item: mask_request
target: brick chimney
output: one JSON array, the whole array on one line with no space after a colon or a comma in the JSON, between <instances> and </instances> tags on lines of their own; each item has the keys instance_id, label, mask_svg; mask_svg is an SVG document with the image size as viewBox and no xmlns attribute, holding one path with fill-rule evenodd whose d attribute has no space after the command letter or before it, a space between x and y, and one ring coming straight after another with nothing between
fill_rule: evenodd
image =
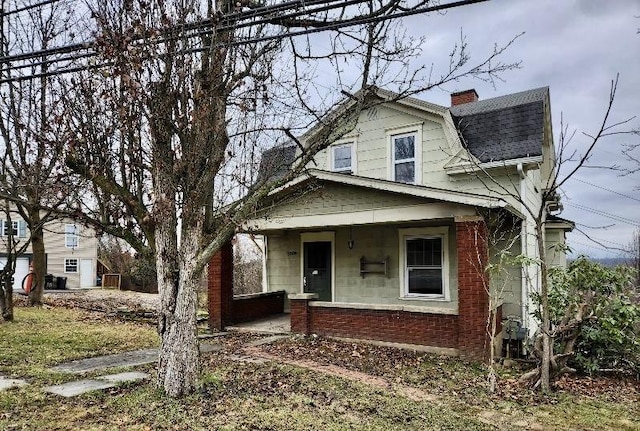
<instances>
[{"instance_id":1,"label":"brick chimney","mask_svg":"<svg viewBox=\"0 0 640 431\"><path fill-rule=\"evenodd\" d=\"M468 103L478 101L479 97L475 89L470 89L451 94L451 106L454 106Z\"/></svg>"}]
</instances>

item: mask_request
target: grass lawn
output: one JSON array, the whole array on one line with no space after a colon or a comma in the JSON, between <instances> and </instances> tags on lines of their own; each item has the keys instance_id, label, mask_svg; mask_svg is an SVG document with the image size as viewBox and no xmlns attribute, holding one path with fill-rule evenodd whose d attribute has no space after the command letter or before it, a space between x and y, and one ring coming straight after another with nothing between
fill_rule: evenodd
<instances>
[{"instance_id":1,"label":"grass lawn","mask_svg":"<svg viewBox=\"0 0 640 431\"><path fill-rule=\"evenodd\" d=\"M15 323L0 323L0 375L28 378L30 386L0 392L0 429L82 430L353 430L445 429L449 430L530 429L640 430L640 411L637 384L589 379L565 381L555 394L544 397L515 389L508 373L503 372L501 392L491 395L486 392L484 384L485 367L456 359L323 339L289 339L264 347L264 352L284 360L259 363L237 360L243 335L219 340L224 350L202 356L203 372L201 386L195 394L179 400L167 399L148 381L68 399L44 393L39 389L45 385L79 378L46 371L49 366L67 360L157 345L156 329L149 325L129 323L65 309L35 309L17 308ZM322 367L341 370L344 376L322 371ZM315 364L319 367L296 365L297 361ZM136 369L153 372L153 365Z\"/></svg>"}]
</instances>

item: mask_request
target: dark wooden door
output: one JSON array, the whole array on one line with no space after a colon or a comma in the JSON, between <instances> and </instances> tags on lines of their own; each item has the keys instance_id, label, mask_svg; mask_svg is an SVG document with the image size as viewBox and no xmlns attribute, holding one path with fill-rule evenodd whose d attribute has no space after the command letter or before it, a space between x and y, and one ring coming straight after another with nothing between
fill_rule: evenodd
<instances>
[{"instance_id":1,"label":"dark wooden door","mask_svg":"<svg viewBox=\"0 0 640 431\"><path fill-rule=\"evenodd\" d=\"M332 301L331 282L332 278L331 257L331 242L321 241L319 242L305 242L303 247L304 257L304 261L303 284L305 293L316 293L320 301Z\"/></svg>"}]
</instances>

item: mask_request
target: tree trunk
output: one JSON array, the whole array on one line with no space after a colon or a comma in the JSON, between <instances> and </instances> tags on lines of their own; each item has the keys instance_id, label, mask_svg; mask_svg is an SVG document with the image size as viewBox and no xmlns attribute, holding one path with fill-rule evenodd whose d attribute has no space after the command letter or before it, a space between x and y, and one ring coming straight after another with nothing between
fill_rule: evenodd
<instances>
[{"instance_id":1,"label":"tree trunk","mask_svg":"<svg viewBox=\"0 0 640 431\"><path fill-rule=\"evenodd\" d=\"M537 220L535 230L540 262L541 276L540 306L542 319L541 323L542 345L542 355L540 367L540 376L539 383L540 389L544 392L548 391L550 387L550 368L553 348L550 333L549 296L549 287L548 272L546 264L546 252L544 243L543 226L541 222Z\"/></svg>"},{"instance_id":2,"label":"tree trunk","mask_svg":"<svg viewBox=\"0 0 640 431\"><path fill-rule=\"evenodd\" d=\"M14 317L13 312L13 286L10 275L8 276L2 281L4 284L4 289L0 288L0 309L2 317L5 321L13 321ZM6 263L9 265L9 262Z\"/></svg>"},{"instance_id":3,"label":"tree trunk","mask_svg":"<svg viewBox=\"0 0 640 431\"><path fill-rule=\"evenodd\" d=\"M33 255L33 271L35 274L33 281L32 289L29 295L29 302L31 306L41 305L46 273L46 255L43 230L38 209L32 210L28 211L30 226L31 244Z\"/></svg>"},{"instance_id":4,"label":"tree trunk","mask_svg":"<svg viewBox=\"0 0 640 431\"><path fill-rule=\"evenodd\" d=\"M159 277L159 288L161 296L160 331L162 342L159 362L158 383L170 397L179 397L195 391L199 374L199 354L196 317L197 305L197 291L200 281L200 273L195 270L202 225L202 220L194 226L182 228L181 244L175 260L171 257L171 253L166 253L168 247L176 249L174 240L175 224L172 231L165 231L164 226L156 231L157 257L157 267L159 275L162 274L162 281ZM183 223L190 222L183 218ZM177 267L178 273L173 272Z\"/></svg>"}]
</instances>

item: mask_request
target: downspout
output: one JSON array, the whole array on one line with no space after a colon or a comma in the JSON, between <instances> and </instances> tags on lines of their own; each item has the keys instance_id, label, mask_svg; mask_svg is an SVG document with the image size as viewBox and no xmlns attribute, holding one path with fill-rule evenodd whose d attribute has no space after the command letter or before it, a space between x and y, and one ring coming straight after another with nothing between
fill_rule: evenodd
<instances>
[{"instance_id":1,"label":"downspout","mask_svg":"<svg viewBox=\"0 0 640 431\"><path fill-rule=\"evenodd\" d=\"M262 248L262 291L266 293L269 291L268 278L267 270L268 266L267 267L268 252L267 239L267 235L263 235Z\"/></svg>"},{"instance_id":2,"label":"downspout","mask_svg":"<svg viewBox=\"0 0 640 431\"><path fill-rule=\"evenodd\" d=\"M526 176L522 163L517 163L517 170L520 180L520 198L522 207L521 210L525 217L521 226L521 253L528 254L527 227L527 220L528 216L526 210L524 209L526 198L526 185L524 181ZM524 262L521 266L521 310L522 326L527 328L529 327L528 302L528 269Z\"/></svg>"}]
</instances>

